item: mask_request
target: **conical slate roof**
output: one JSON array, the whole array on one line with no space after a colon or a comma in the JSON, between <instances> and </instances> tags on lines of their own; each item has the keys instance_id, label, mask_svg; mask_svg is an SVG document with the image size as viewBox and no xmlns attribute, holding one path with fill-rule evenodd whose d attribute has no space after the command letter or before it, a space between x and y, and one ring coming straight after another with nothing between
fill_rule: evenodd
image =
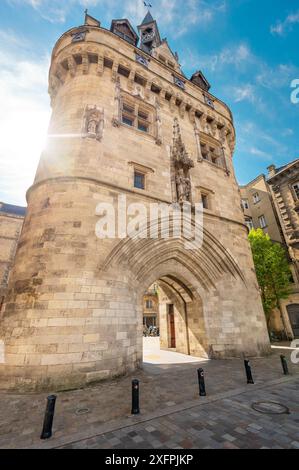
<instances>
[{"instance_id":1,"label":"conical slate roof","mask_svg":"<svg viewBox=\"0 0 299 470\"><path fill-rule=\"evenodd\" d=\"M154 22L154 20L149 10L147 13L147 14L144 19L142 23L142 25L147 24L153 22Z\"/></svg>"}]
</instances>

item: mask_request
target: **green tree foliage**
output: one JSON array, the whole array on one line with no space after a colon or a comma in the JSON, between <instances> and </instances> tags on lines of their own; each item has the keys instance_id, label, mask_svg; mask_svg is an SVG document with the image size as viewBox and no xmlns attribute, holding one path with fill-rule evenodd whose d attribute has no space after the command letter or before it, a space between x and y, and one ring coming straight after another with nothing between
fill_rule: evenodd
<instances>
[{"instance_id":1,"label":"green tree foliage","mask_svg":"<svg viewBox=\"0 0 299 470\"><path fill-rule=\"evenodd\" d=\"M263 305L267 320L268 327L271 313L274 309L279 307L279 300L287 298L290 294L290 283L292 277L285 251L281 245L272 242L269 236L260 229L250 231L249 240L251 245L258 282L261 290Z\"/></svg>"}]
</instances>

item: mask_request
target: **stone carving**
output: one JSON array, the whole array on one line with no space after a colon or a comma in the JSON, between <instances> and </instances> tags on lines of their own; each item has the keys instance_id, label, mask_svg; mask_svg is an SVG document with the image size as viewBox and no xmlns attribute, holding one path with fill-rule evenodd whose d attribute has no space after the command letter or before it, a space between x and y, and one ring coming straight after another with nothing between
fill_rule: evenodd
<instances>
[{"instance_id":1,"label":"stone carving","mask_svg":"<svg viewBox=\"0 0 299 470\"><path fill-rule=\"evenodd\" d=\"M175 118L174 123L173 148L172 146L172 159L174 170L175 175L176 201L182 204L186 202L192 203L192 190L190 173L190 169L194 167L194 162L189 156L186 150L185 145L182 140L180 128L179 123L177 118Z\"/></svg>"},{"instance_id":2,"label":"stone carving","mask_svg":"<svg viewBox=\"0 0 299 470\"><path fill-rule=\"evenodd\" d=\"M116 80L115 91L115 98L114 111L114 115L112 121L113 126L115 127L119 127L120 125L120 119L121 99L121 88L120 79L118 76Z\"/></svg>"},{"instance_id":3,"label":"stone carving","mask_svg":"<svg viewBox=\"0 0 299 470\"><path fill-rule=\"evenodd\" d=\"M178 201L181 205L185 202L191 202L191 183L190 178L185 176L185 173L183 168L182 168L178 170L178 174L176 177L177 195Z\"/></svg>"},{"instance_id":4,"label":"stone carving","mask_svg":"<svg viewBox=\"0 0 299 470\"><path fill-rule=\"evenodd\" d=\"M162 145L162 123L160 109L161 108L160 103L158 98L156 98L156 123L157 127L156 142L157 145Z\"/></svg>"},{"instance_id":5,"label":"stone carving","mask_svg":"<svg viewBox=\"0 0 299 470\"><path fill-rule=\"evenodd\" d=\"M202 150L201 146L200 135L200 130L196 119L194 115L194 131L196 140L197 150L197 160L198 162L202 162L203 160Z\"/></svg>"},{"instance_id":6,"label":"stone carving","mask_svg":"<svg viewBox=\"0 0 299 470\"><path fill-rule=\"evenodd\" d=\"M185 90L185 82L181 79L176 76L173 76L174 80L174 84L176 85L184 90Z\"/></svg>"},{"instance_id":7,"label":"stone carving","mask_svg":"<svg viewBox=\"0 0 299 470\"><path fill-rule=\"evenodd\" d=\"M88 55L87 53L83 53L82 56L82 70L84 75L88 74L89 70L89 60Z\"/></svg>"},{"instance_id":8,"label":"stone carving","mask_svg":"<svg viewBox=\"0 0 299 470\"><path fill-rule=\"evenodd\" d=\"M111 78L113 82L117 82L118 78L119 80L118 73L118 65L117 63L113 63L112 72Z\"/></svg>"},{"instance_id":9,"label":"stone carving","mask_svg":"<svg viewBox=\"0 0 299 470\"><path fill-rule=\"evenodd\" d=\"M132 94L136 97L141 99L144 100L144 91L142 87L140 85L134 84L134 90Z\"/></svg>"},{"instance_id":10,"label":"stone carving","mask_svg":"<svg viewBox=\"0 0 299 470\"><path fill-rule=\"evenodd\" d=\"M100 76L102 76L104 71L104 60L103 56L99 55L98 56L97 73Z\"/></svg>"},{"instance_id":11,"label":"stone carving","mask_svg":"<svg viewBox=\"0 0 299 470\"><path fill-rule=\"evenodd\" d=\"M233 133L234 132L228 132L227 137L228 145L232 155L233 155L235 148L235 139Z\"/></svg>"},{"instance_id":12,"label":"stone carving","mask_svg":"<svg viewBox=\"0 0 299 470\"><path fill-rule=\"evenodd\" d=\"M217 122L214 120L211 124L211 130L212 136L216 138L217 137L217 133L218 129Z\"/></svg>"},{"instance_id":13,"label":"stone carving","mask_svg":"<svg viewBox=\"0 0 299 470\"><path fill-rule=\"evenodd\" d=\"M142 65L148 68L149 64L148 60L143 56L140 56L142 55L136 53L136 61Z\"/></svg>"},{"instance_id":14,"label":"stone carving","mask_svg":"<svg viewBox=\"0 0 299 470\"><path fill-rule=\"evenodd\" d=\"M220 143L221 141L222 146L224 146L226 141L227 131L226 127L224 127L226 126L222 127L219 133Z\"/></svg>"},{"instance_id":15,"label":"stone carving","mask_svg":"<svg viewBox=\"0 0 299 470\"><path fill-rule=\"evenodd\" d=\"M75 61L73 56L71 55L70 55L67 60L68 62L68 68L71 76L74 77L76 74L76 70L77 66L76 65L76 61Z\"/></svg>"},{"instance_id":16,"label":"stone carving","mask_svg":"<svg viewBox=\"0 0 299 470\"><path fill-rule=\"evenodd\" d=\"M77 31L76 33L72 34L72 41L73 43L78 42L85 41L86 37L86 33L89 31L85 29L83 30Z\"/></svg>"},{"instance_id":17,"label":"stone carving","mask_svg":"<svg viewBox=\"0 0 299 470\"><path fill-rule=\"evenodd\" d=\"M92 138L101 141L103 136L104 122L104 111L98 107L90 105L86 107L84 123L84 133L85 137Z\"/></svg>"}]
</instances>

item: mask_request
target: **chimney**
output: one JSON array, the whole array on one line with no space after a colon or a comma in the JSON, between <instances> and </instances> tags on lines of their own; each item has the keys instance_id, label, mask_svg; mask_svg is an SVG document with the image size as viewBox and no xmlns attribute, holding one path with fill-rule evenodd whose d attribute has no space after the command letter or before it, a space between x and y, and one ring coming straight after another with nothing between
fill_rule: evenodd
<instances>
[{"instance_id":1,"label":"chimney","mask_svg":"<svg viewBox=\"0 0 299 470\"><path fill-rule=\"evenodd\" d=\"M266 169L268 169L269 177L273 177L276 173L276 166L273 164L271 165Z\"/></svg>"}]
</instances>

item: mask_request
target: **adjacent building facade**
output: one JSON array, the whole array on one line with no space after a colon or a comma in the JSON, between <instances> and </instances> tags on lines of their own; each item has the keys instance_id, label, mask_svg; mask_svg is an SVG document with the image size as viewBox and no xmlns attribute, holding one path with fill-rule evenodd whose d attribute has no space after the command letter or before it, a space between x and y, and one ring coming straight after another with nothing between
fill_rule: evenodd
<instances>
[{"instance_id":1,"label":"adjacent building facade","mask_svg":"<svg viewBox=\"0 0 299 470\"><path fill-rule=\"evenodd\" d=\"M159 288L157 284L152 285L146 292L143 299L143 309L144 307L143 316L143 321L144 327L148 329L148 328L153 327L159 328L159 299L158 292Z\"/></svg>"},{"instance_id":2,"label":"adjacent building facade","mask_svg":"<svg viewBox=\"0 0 299 470\"><path fill-rule=\"evenodd\" d=\"M9 275L13 264L18 242L23 224L26 211L26 208L11 205L0 202L0 319L1 317L1 312L8 285Z\"/></svg>"},{"instance_id":3,"label":"adjacent building facade","mask_svg":"<svg viewBox=\"0 0 299 470\"><path fill-rule=\"evenodd\" d=\"M279 243L285 248L287 256L289 260L293 278L292 293L288 299L281 301L281 311L273 313L271 326L275 332L284 332L290 338L299 338L299 272L298 268L299 256L299 158L282 167L276 168L273 164L268 168L269 172L268 176L261 175L256 178L245 186L241 186L240 189L246 224L249 230L253 228L261 228L268 234L273 242Z\"/></svg>"},{"instance_id":4,"label":"adjacent building facade","mask_svg":"<svg viewBox=\"0 0 299 470\"><path fill-rule=\"evenodd\" d=\"M22 390L57 389L81 386L133 370L142 364L144 295L155 282L172 298L168 313L168 325L163 334L180 334L176 339L176 350L193 355L215 358L249 355L258 356L270 352L269 339L240 200L233 164L235 133L232 115L228 107L210 93L210 85L199 70L189 80L182 72L177 54L172 52L166 40L161 39L157 23L148 12L137 33L127 19L114 20L109 31L87 14L85 24L67 31L58 41L53 49L49 79L49 90L53 109L47 146L42 155L34 183L27 193L28 209L9 283L0 326L0 338L4 359L0 365L1 388ZM143 215L137 234L132 236L118 223L117 235L110 224L106 239L98 235L108 210L116 213L137 204L149 214L152 204L159 204L169 209L174 204L183 220L191 220L191 228L181 236L165 236L164 227ZM203 243L195 249L190 246L190 239L195 233L195 203L204 205L203 228ZM191 218L183 214L183 207L190 209ZM172 337L164 340L171 345Z\"/></svg>"}]
</instances>

